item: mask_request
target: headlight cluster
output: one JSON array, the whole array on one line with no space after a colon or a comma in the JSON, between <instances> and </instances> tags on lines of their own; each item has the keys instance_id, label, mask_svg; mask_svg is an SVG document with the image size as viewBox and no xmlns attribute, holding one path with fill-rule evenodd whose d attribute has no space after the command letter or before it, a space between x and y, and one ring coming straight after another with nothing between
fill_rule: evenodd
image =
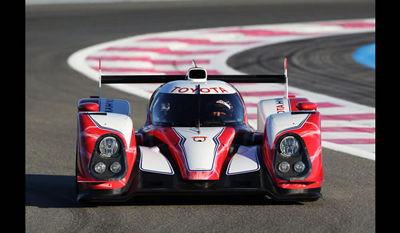
<instances>
[{"instance_id":1,"label":"headlight cluster","mask_svg":"<svg viewBox=\"0 0 400 233\"><path fill-rule=\"evenodd\" d=\"M280 163L279 162L278 168L280 172L285 173L289 172L291 167L291 166L288 162L284 161ZM305 165L302 161L298 161L293 165L293 169L296 173L300 173L304 171L305 169Z\"/></svg>"},{"instance_id":2,"label":"headlight cluster","mask_svg":"<svg viewBox=\"0 0 400 233\"><path fill-rule=\"evenodd\" d=\"M278 140L275 161L277 173L281 178L287 179L304 177L310 170L311 166L306 149L304 143L298 135L296 136L293 134L288 134L283 136L281 140Z\"/></svg>"},{"instance_id":3,"label":"headlight cluster","mask_svg":"<svg viewBox=\"0 0 400 233\"><path fill-rule=\"evenodd\" d=\"M106 170L106 164L102 162L97 162L94 167L94 171L99 174L103 174ZM114 162L109 166L109 170L113 173L115 174L121 171L122 166L121 165L119 162Z\"/></svg>"},{"instance_id":4,"label":"headlight cluster","mask_svg":"<svg viewBox=\"0 0 400 233\"><path fill-rule=\"evenodd\" d=\"M98 139L98 143L96 143L96 149L92 156L91 163L92 177L102 180L103 179L112 180L122 176L124 172L125 168L125 155L123 146L122 141L118 136L112 134L108 134L103 137Z\"/></svg>"}]
</instances>

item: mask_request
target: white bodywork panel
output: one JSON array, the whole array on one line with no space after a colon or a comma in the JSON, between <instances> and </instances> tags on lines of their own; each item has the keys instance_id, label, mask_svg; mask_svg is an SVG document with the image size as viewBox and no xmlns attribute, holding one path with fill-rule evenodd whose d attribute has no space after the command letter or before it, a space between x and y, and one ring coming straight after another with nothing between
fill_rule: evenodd
<instances>
[{"instance_id":1,"label":"white bodywork panel","mask_svg":"<svg viewBox=\"0 0 400 233\"><path fill-rule=\"evenodd\" d=\"M189 171L211 171L213 168L215 158L217 154L218 149L221 144L217 138L221 135L225 128L223 127L202 127L200 133L198 132L198 128L182 127L174 127L173 129L177 135L181 138L179 144L180 147L186 159L187 164Z\"/></svg>"},{"instance_id":2,"label":"white bodywork panel","mask_svg":"<svg viewBox=\"0 0 400 233\"><path fill-rule=\"evenodd\" d=\"M276 137L280 132L285 131L290 129L294 129L301 128L308 118L310 114L293 114L289 112L285 113L273 114L267 118L267 124L266 129L270 147L272 148Z\"/></svg>"},{"instance_id":3,"label":"white bodywork panel","mask_svg":"<svg viewBox=\"0 0 400 233\"><path fill-rule=\"evenodd\" d=\"M170 163L164 155L160 153L159 148L155 146L156 147L150 147L139 146L140 148L141 155L140 162L140 166L139 166L142 171L171 175L175 175L172 167Z\"/></svg>"},{"instance_id":4,"label":"white bodywork panel","mask_svg":"<svg viewBox=\"0 0 400 233\"><path fill-rule=\"evenodd\" d=\"M260 167L259 161L257 157L257 148L256 146L250 147L240 146L236 154L235 153L229 163L226 174L228 175L232 175L246 173L257 171L261 168Z\"/></svg>"},{"instance_id":5,"label":"white bodywork panel","mask_svg":"<svg viewBox=\"0 0 400 233\"><path fill-rule=\"evenodd\" d=\"M290 106L289 99L287 98L277 98L273 99L267 99L259 101L257 107L257 118L258 116L257 123L257 130L259 131L263 131L264 129L266 120L269 115L279 113L290 112Z\"/></svg>"},{"instance_id":6,"label":"white bodywork panel","mask_svg":"<svg viewBox=\"0 0 400 233\"><path fill-rule=\"evenodd\" d=\"M88 113L91 118L99 128L110 129L114 130L122 134L124 137L126 141L127 145L127 147L129 147L131 140L133 125L131 118L129 116L122 114L113 113L99 114L91 114L89 111Z\"/></svg>"}]
</instances>

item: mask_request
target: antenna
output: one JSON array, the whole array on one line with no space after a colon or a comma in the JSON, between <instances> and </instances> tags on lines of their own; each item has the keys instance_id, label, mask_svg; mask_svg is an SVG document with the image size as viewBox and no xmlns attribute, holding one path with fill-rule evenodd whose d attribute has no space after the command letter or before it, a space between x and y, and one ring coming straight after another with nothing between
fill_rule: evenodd
<instances>
[{"instance_id":1,"label":"antenna","mask_svg":"<svg viewBox=\"0 0 400 233\"><path fill-rule=\"evenodd\" d=\"M192 64L196 69L197 67L197 65L194 59L192 59Z\"/></svg>"},{"instance_id":2,"label":"antenna","mask_svg":"<svg viewBox=\"0 0 400 233\"><path fill-rule=\"evenodd\" d=\"M198 125L197 125L198 127L198 134L201 134L200 127L201 121L200 123L201 111L201 103L200 88L200 84L196 85L196 94L198 97L198 123L197 121Z\"/></svg>"},{"instance_id":3,"label":"antenna","mask_svg":"<svg viewBox=\"0 0 400 233\"><path fill-rule=\"evenodd\" d=\"M286 78L285 83L285 94L284 98L288 98L288 83L287 68L287 58L285 58L284 61L284 70L285 80Z\"/></svg>"},{"instance_id":4,"label":"antenna","mask_svg":"<svg viewBox=\"0 0 400 233\"><path fill-rule=\"evenodd\" d=\"M101 59L99 59L99 97L101 100Z\"/></svg>"}]
</instances>

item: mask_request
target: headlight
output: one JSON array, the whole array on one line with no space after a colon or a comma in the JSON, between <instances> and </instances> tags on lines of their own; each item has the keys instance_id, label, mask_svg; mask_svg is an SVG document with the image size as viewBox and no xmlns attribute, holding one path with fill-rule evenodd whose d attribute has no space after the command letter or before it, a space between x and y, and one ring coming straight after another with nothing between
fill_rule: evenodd
<instances>
[{"instance_id":1,"label":"headlight","mask_svg":"<svg viewBox=\"0 0 400 233\"><path fill-rule=\"evenodd\" d=\"M110 167L110 171L114 173L117 173L121 171L121 167L122 168L120 163L119 162L115 162L111 164Z\"/></svg>"},{"instance_id":2,"label":"headlight","mask_svg":"<svg viewBox=\"0 0 400 233\"><path fill-rule=\"evenodd\" d=\"M106 165L102 162L98 162L94 167L95 172L100 174L104 173L106 169Z\"/></svg>"},{"instance_id":3,"label":"headlight","mask_svg":"<svg viewBox=\"0 0 400 233\"><path fill-rule=\"evenodd\" d=\"M305 169L305 164L301 161L299 161L295 163L293 168L295 172L299 173L304 171Z\"/></svg>"},{"instance_id":4,"label":"headlight","mask_svg":"<svg viewBox=\"0 0 400 233\"><path fill-rule=\"evenodd\" d=\"M115 156L117 154L119 146L117 140L113 137L105 137L100 143L99 147L101 154L101 156L108 158Z\"/></svg>"},{"instance_id":5,"label":"headlight","mask_svg":"<svg viewBox=\"0 0 400 233\"><path fill-rule=\"evenodd\" d=\"M285 162L281 162L278 166L279 171L285 173L289 172L290 168L290 164L289 163L284 161Z\"/></svg>"},{"instance_id":6,"label":"headlight","mask_svg":"<svg viewBox=\"0 0 400 233\"><path fill-rule=\"evenodd\" d=\"M299 152L299 148L300 148L298 140L295 137L291 136L287 136L282 140L280 144L280 148L282 156L287 158L293 156L294 156Z\"/></svg>"}]
</instances>

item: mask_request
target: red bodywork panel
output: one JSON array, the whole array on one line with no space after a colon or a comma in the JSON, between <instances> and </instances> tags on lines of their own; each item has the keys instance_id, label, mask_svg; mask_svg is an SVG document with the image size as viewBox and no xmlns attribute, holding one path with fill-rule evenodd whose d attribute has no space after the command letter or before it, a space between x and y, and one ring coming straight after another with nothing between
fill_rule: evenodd
<instances>
[{"instance_id":1,"label":"red bodywork panel","mask_svg":"<svg viewBox=\"0 0 400 233\"><path fill-rule=\"evenodd\" d=\"M119 132L113 130L101 128L97 126L86 112L78 112L78 137L77 154L78 152L77 161L77 181L81 188L90 189L112 189L121 188L125 186L132 171L133 165L137 155L136 141L134 136L134 132L132 129L132 137L129 145L128 146L123 135ZM127 172L124 178L117 181L103 181L94 179L89 172L89 164L94 150L97 139L102 135L108 133L112 133L117 135L123 140L128 168Z\"/></svg>"},{"instance_id":2,"label":"red bodywork panel","mask_svg":"<svg viewBox=\"0 0 400 233\"><path fill-rule=\"evenodd\" d=\"M281 132L275 137L274 144L272 150L268 140L268 136L264 131L264 137L262 151L264 160L266 161L267 167L276 185L282 188L291 189L308 189L320 187L323 181L323 175L322 154L321 145L320 122L320 112L313 112L308 118L301 128L293 129L289 129ZM306 179L302 180L282 180L278 178L274 171L273 163L277 148L276 149L276 144L279 137L288 133L294 133L298 135L303 139L306 146L311 163L312 168L311 172Z\"/></svg>"}]
</instances>

